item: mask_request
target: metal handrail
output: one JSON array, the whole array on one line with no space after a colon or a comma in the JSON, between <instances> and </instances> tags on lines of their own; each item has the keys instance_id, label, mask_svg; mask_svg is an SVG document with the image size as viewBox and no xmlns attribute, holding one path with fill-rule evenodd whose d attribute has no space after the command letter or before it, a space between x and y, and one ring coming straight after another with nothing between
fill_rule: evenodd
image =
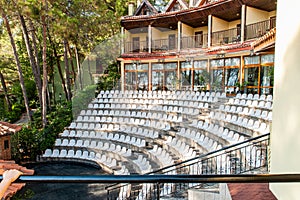
<instances>
[{"instance_id":1,"label":"metal handrail","mask_svg":"<svg viewBox=\"0 0 300 200\"><path fill-rule=\"evenodd\" d=\"M228 155L232 155L236 156L242 151L246 152L246 149L251 149L255 146L263 147L265 142L269 143L269 139L270 133L262 135L250 139L246 141L231 145L218 150L213 151L185 161L162 168L144 175L148 175L155 176L159 174L166 174L178 171L177 175L187 175L191 171L195 175L210 175L225 174L229 175L236 174L240 174L249 171L258 169L263 167L267 167L268 162L259 162L257 166L256 158L266 156L260 160L262 161L267 158L267 148L259 154L255 153L255 157L248 157L247 159L233 160L232 163L227 164L223 165L218 162L223 156L227 157ZM106 187L109 195L113 191L118 190L128 185L122 185L114 184ZM225 172L230 167L231 173L218 171L225 167ZM248 158L251 162L255 164L254 166L248 166ZM172 187L174 186L169 186L174 189L168 190L169 194L177 190ZM156 194L159 194L159 189L157 189ZM189 187L183 186L185 190ZM202 165L207 166L202 169ZM150 191L154 195L155 191ZM200 169L200 174L198 174ZM182 183L187 183L186 181ZM183 174L179 174L183 172Z\"/></svg>"},{"instance_id":2,"label":"metal handrail","mask_svg":"<svg viewBox=\"0 0 300 200\"><path fill-rule=\"evenodd\" d=\"M14 182L21 183L266 183L273 182L271 183L282 182L300 182L300 174L229 174L225 175L96 175L74 176L36 176L38 175L30 176L22 175ZM4 178L0 175L0 181Z\"/></svg>"}]
</instances>

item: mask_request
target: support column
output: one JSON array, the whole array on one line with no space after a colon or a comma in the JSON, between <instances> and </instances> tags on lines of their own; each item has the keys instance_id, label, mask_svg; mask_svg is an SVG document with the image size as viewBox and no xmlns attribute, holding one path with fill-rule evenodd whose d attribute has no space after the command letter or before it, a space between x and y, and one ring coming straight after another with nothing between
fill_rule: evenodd
<instances>
[{"instance_id":1,"label":"support column","mask_svg":"<svg viewBox=\"0 0 300 200\"><path fill-rule=\"evenodd\" d=\"M180 21L178 21L178 37L177 44L178 50L179 52L181 48L181 44L182 30L182 22Z\"/></svg>"},{"instance_id":2,"label":"support column","mask_svg":"<svg viewBox=\"0 0 300 200\"><path fill-rule=\"evenodd\" d=\"M211 43L212 29L212 15L209 15L208 18L208 37L207 35L208 39L207 42L208 40L208 47L211 47Z\"/></svg>"},{"instance_id":3,"label":"support column","mask_svg":"<svg viewBox=\"0 0 300 200\"><path fill-rule=\"evenodd\" d=\"M243 43L245 41L245 37L246 21L246 5L242 5L241 10L241 35L240 39L241 38L240 42Z\"/></svg>"},{"instance_id":4,"label":"support column","mask_svg":"<svg viewBox=\"0 0 300 200\"><path fill-rule=\"evenodd\" d=\"M124 54L125 52L125 47L124 43L125 33L124 27L121 27L121 54Z\"/></svg>"},{"instance_id":5,"label":"support column","mask_svg":"<svg viewBox=\"0 0 300 200\"><path fill-rule=\"evenodd\" d=\"M274 78L275 82L274 87L273 110L273 116L271 134L271 161L270 166L271 173L300 173L300 161L299 157L300 147L299 143L300 139L299 129L300 125L300 89L299 84L300 70L299 66L300 60L299 51L300 53L300 19L299 4L295 4L295 0L278 0L277 3L276 33ZM278 199L299 199L300 193L300 182L295 183L274 183L270 184L271 191L275 194Z\"/></svg>"},{"instance_id":6,"label":"support column","mask_svg":"<svg viewBox=\"0 0 300 200\"><path fill-rule=\"evenodd\" d=\"M152 26L150 25L148 25L148 53L151 53L152 51L151 46L152 48Z\"/></svg>"},{"instance_id":7,"label":"support column","mask_svg":"<svg viewBox=\"0 0 300 200\"><path fill-rule=\"evenodd\" d=\"M125 62L121 61L121 89L123 93L125 90L125 68L124 63Z\"/></svg>"}]
</instances>

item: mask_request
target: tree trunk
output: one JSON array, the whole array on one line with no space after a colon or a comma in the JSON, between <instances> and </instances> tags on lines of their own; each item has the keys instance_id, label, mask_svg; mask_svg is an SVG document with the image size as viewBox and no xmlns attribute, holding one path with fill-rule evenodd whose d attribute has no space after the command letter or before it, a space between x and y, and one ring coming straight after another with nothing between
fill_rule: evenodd
<instances>
[{"instance_id":1,"label":"tree trunk","mask_svg":"<svg viewBox=\"0 0 300 200\"><path fill-rule=\"evenodd\" d=\"M8 111L11 111L11 104L8 96L7 89L4 77L1 71L0 72L0 79L4 93L5 98L8 109Z\"/></svg>"},{"instance_id":2,"label":"tree trunk","mask_svg":"<svg viewBox=\"0 0 300 200\"><path fill-rule=\"evenodd\" d=\"M35 30L34 26L31 20L29 20L29 23L31 31L30 34L31 32L32 43L33 41L33 46L35 57L36 68L36 72L38 77L41 77L40 65L39 61L38 52L39 52L37 46L35 34L34 30Z\"/></svg>"},{"instance_id":3,"label":"tree trunk","mask_svg":"<svg viewBox=\"0 0 300 200\"><path fill-rule=\"evenodd\" d=\"M73 60L72 57L72 53L71 49L69 45L69 43L67 43L68 50L70 57L70 62L72 70L73 75L73 79L76 80L76 75L77 77L76 72L74 66Z\"/></svg>"},{"instance_id":4,"label":"tree trunk","mask_svg":"<svg viewBox=\"0 0 300 200\"><path fill-rule=\"evenodd\" d=\"M25 21L24 16L18 14L21 25L22 30L28 55L30 63L34 77L38 94L39 101L41 108L42 106L42 90L41 79L40 74L37 73L37 69L38 67L36 63L34 55L32 51L32 48L30 43L27 29Z\"/></svg>"},{"instance_id":5,"label":"tree trunk","mask_svg":"<svg viewBox=\"0 0 300 200\"><path fill-rule=\"evenodd\" d=\"M64 41L64 54L65 70L66 77L67 89L67 100L70 101L71 101L72 96L71 91L71 86L70 77L69 68L68 57L68 53L67 42L65 38Z\"/></svg>"},{"instance_id":6,"label":"tree trunk","mask_svg":"<svg viewBox=\"0 0 300 200\"><path fill-rule=\"evenodd\" d=\"M47 111L47 93L48 79L47 66L47 62L46 58L47 54L46 55L47 45L47 35L46 20L46 16L44 13L41 17L42 22L43 40L42 54L43 66L43 75L42 94L42 123L44 128L47 124L47 117L46 119ZM46 0L43 0L44 7L46 10Z\"/></svg>"},{"instance_id":7,"label":"tree trunk","mask_svg":"<svg viewBox=\"0 0 300 200\"><path fill-rule=\"evenodd\" d=\"M77 46L75 46L75 53L77 68L78 73L77 71L77 78L80 91L81 90L83 89L82 85L81 70L79 59L77 48Z\"/></svg>"},{"instance_id":8,"label":"tree trunk","mask_svg":"<svg viewBox=\"0 0 300 200\"><path fill-rule=\"evenodd\" d=\"M61 81L62 87L64 91L66 99L67 99L68 95L67 89L66 86L65 79L64 79L61 67L60 62L56 48L56 47L52 40L50 35L48 33L48 38L53 50L55 59L57 66L59 74Z\"/></svg>"},{"instance_id":9,"label":"tree trunk","mask_svg":"<svg viewBox=\"0 0 300 200\"><path fill-rule=\"evenodd\" d=\"M26 90L24 80L23 74L21 66L17 52L17 51L14 39L12 35L12 33L10 27L9 22L6 15L5 14L4 10L1 8L0 8L2 13L2 17L4 21L7 30L8 36L9 34L10 42L12 47L13 53L14 51L14 56L17 68L17 70L19 77L20 85L22 90L24 101L25 106L28 118L29 123L30 122L32 121L30 111L28 99Z\"/></svg>"}]
</instances>

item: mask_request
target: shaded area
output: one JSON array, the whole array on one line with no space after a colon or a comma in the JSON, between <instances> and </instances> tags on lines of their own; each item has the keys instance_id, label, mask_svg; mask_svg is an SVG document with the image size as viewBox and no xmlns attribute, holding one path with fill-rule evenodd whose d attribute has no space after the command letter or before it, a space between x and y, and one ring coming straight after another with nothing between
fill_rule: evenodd
<instances>
[{"instance_id":1,"label":"shaded area","mask_svg":"<svg viewBox=\"0 0 300 200\"><path fill-rule=\"evenodd\" d=\"M22 189L21 194L29 190L33 191L34 195L31 199L37 200L41 199L46 200L54 200L83 199L87 199L91 200L96 199L106 199L106 190L104 189L107 184L96 184L66 183L27 183L25 187ZM100 175L105 173L102 169L94 166L71 162L51 162L45 163L32 164L25 166L35 170L35 175Z\"/></svg>"}]
</instances>

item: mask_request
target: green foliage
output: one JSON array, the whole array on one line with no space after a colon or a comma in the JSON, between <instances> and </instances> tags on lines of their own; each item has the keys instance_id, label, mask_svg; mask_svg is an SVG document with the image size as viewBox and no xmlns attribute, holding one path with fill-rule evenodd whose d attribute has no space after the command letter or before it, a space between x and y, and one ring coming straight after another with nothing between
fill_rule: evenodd
<instances>
[{"instance_id":1,"label":"green foliage","mask_svg":"<svg viewBox=\"0 0 300 200\"><path fill-rule=\"evenodd\" d=\"M118 63L115 62L108 66L104 73L106 75L101 77L98 82L97 85L97 89L98 91L103 90L109 90L116 89L118 86L118 82L121 76L120 73Z\"/></svg>"},{"instance_id":2,"label":"green foliage","mask_svg":"<svg viewBox=\"0 0 300 200\"><path fill-rule=\"evenodd\" d=\"M11 140L12 146L12 154L13 158L17 161L30 161L35 160L38 155L41 155L44 150L52 147L58 134L62 132L66 126L70 124L72 120L72 107L70 103L63 105L57 105L47 117L49 120L48 126L43 129L41 123L41 114L38 109L33 116L35 122L29 125L31 126L23 127L22 130L12 136Z\"/></svg>"},{"instance_id":3,"label":"green foliage","mask_svg":"<svg viewBox=\"0 0 300 200\"><path fill-rule=\"evenodd\" d=\"M72 98L73 111L75 117L81 110L86 108L87 107L89 102L94 98L95 98L96 85L91 85L86 87L81 91L80 91L74 95L73 100Z\"/></svg>"},{"instance_id":4,"label":"green foliage","mask_svg":"<svg viewBox=\"0 0 300 200\"><path fill-rule=\"evenodd\" d=\"M29 79L25 80L25 86L27 94L28 99L31 103L31 107L32 107L36 106L37 96L37 92L35 82L32 80L27 80ZM23 102L23 95L21 87L19 82L15 82L13 86L11 92L16 101L16 102L21 103Z\"/></svg>"}]
</instances>

